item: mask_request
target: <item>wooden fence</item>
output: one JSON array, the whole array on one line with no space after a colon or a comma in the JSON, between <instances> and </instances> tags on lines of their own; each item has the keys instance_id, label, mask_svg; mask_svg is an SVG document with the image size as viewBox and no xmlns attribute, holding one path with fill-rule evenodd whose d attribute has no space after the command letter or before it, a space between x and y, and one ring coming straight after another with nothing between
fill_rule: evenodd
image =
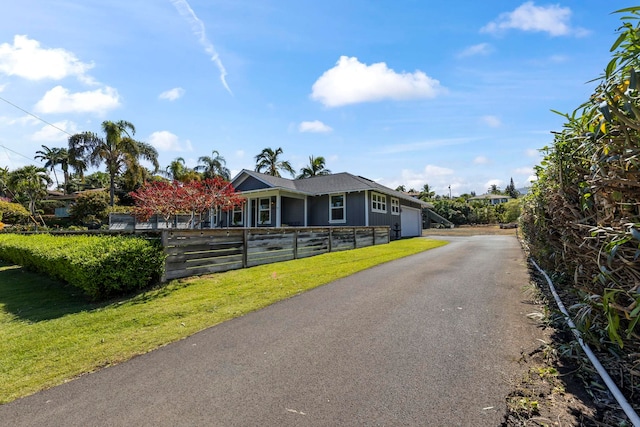
<instances>
[{"instance_id":1,"label":"wooden fence","mask_svg":"<svg viewBox=\"0 0 640 427\"><path fill-rule=\"evenodd\" d=\"M356 227L268 228L209 229L197 230L176 229L162 230L162 243L166 254L165 269L163 281L191 276L218 272L313 256L328 252L345 250L390 243L390 229L387 225L380 227Z\"/></svg>"}]
</instances>

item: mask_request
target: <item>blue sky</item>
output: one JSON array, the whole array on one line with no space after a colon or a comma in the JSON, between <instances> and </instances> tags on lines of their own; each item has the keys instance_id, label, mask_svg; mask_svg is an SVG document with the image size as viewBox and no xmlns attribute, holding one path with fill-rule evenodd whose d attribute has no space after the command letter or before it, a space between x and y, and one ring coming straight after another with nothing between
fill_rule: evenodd
<instances>
[{"instance_id":1,"label":"blue sky","mask_svg":"<svg viewBox=\"0 0 640 427\"><path fill-rule=\"evenodd\" d=\"M218 150L233 173L255 168L255 157L264 147L281 148L296 171L306 165L310 156L324 156L330 171L361 175L393 188L402 185L419 190L426 182L438 194L484 193L492 183L503 189L512 177L517 188L526 186L541 158L538 150L554 141L550 132L561 130L564 121L550 109L569 113L587 100L611 56L609 51L621 21L612 11L635 5L620 1L506 1L348 0L158 0L154 1L22 0L3 5L0 22L0 167L16 168L30 163L40 146L65 147L69 134L85 131L99 132L103 120L128 120L136 126L136 138L156 146L162 168L180 156L193 168L199 157Z\"/></svg>"}]
</instances>

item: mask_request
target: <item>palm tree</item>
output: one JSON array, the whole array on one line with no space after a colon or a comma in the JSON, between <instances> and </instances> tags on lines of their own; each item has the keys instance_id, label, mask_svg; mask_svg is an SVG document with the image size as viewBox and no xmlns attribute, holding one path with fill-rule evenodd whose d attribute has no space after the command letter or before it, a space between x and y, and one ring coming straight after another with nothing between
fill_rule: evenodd
<instances>
[{"instance_id":1,"label":"palm tree","mask_svg":"<svg viewBox=\"0 0 640 427\"><path fill-rule=\"evenodd\" d=\"M220 177L227 181L231 179L229 168L226 168L226 160L221 156L217 150L212 150L212 156L203 156L198 158L198 163L203 163L193 168L197 171L203 171L203 176L205 179L210 178Z\"/></svg>"},{"instance_id":2,"label":"palm tree","mask_svg":"<svg viewBox=\"0 0 640 427\"><path fill-rule=\"evenodd\" d=\"M181 157L178 157L171 162L166 168L164 172L160 172L160 174L170 179L171 180L183 182L188 182L201 179L200 174L194 169L187 167L186 164L185 159Z\"/></svg>"},{"instance_id":3,"label":"palm tree","mask_svg":"<svg viewBox=\"0 0 640 427\"><path fill-rule=\"evenodd\" d=\"M135 135L135 127L130 122L122 120L117 122L107 121L102 122L102 129L105 134L104 139L91 132L86 132L74 135L69 138L69 151L77 158L82 158L92 165L98 167L103 161L110 178L110 205L114 206L115 190L115 179L118 174L127 172L127 181L140 181L144 175L144 168L140 163L140 159L150 161L156 169L152 172L156 172L159 168L157 151L149 144L134 140L132 136Z\"/></svg>"},{"instance_id":4,"label":"palm tree","mask_svg":"<svg viewBox=\"0 0 640 427\"><path fill-rule=\"evenodd\" d=\"M165 171L161 171L160 174L172 180L181 181L183 176L185 175L188 169L186 165L185 159L181 157L178 157L172 161L165 169Z\"/></svg>"},{"instance_id":5,"label":"palm tree","mask_svg":"<svg viewBox=\"0 0 640 427\"><path fill-rule=\"evenodd\" d=\"M295 172L288 161L283 161L278 159L278 156L283 153L282 147L275 150L268 148L264 148L260 154L255 157L256 161L256 166L255 170L258 172L265 170L268 175L280 177L280 169L288 172L293 176L295 176Z\"/></svg>"},{"instance_id":6,"label":"palm tree","mask_svg":"<svg viewBox=\"0 0 640 427\"><path fill-rule=\"evenodd\" d=\"M66 149L54 147L55 148L50 148L42 144L42 150L36 151L36 155L33 159L38 160L45 161L44 167L52 172L53 172L57 188L59 188L59 183L56 172L55 167L62 162L63 158L67 158L68 154Z\"/></svg>"},{"instance_id":7,"label":"palm tree","mask_svg":"<svg viewBox=\"0 0 640 427\"><path fill-rule=\"evenodd\" d=\"M8 179L8 187L17 197L28 200L28 208L32 216L36 214L36 202L46 195L47 186L53 183L46 168L29 165L10 172Z\"/></svg>"},{"instance_id":8,"label":"palm tree","mask_svg":"<svg viewBox=\"0 0 640 427\"><path fill-rule=\"evenodd\" d=\"M9 188L9 179L10 173L8 167L2 167L4 168L0 168L0 195L4 196L8 196L12 194Z\"/></svg>"},{"instance_id":9,"label":"palm tree","mask_svg":"<svg viewBox=\"0 0 640 427\"><path fill-rule=\"evenodd\" d=\"M435 195L435 192L431 190L431 188L428 184L424 184L419 197L422 200L428 200L432 199Z\"/></svg>"},{"instance_id":10,"label":"palm tree","mask_svg":"<svg viewBox=\"0 0 640 427\"><path fill-rule=\"evenodd\" d=\"M109 186L109 174L99 171L93 173L84 177L85 184L87 188L95 189L100 188L105 188Z\"/></svg>"},{"instance_id":11,"label":"palm tree","mask_svg":"<svg viewBox=\"0 0 640 427\"><path fill-rule=\"evenodd\" d=\"M309 160L309 165L301 168L300 173L297 177L297 179L301 179L313 177L315 176L330 175L331 171L325 168L325 158L321 156L315 157L310 155Z\"/></svg>"},{"instance_id":12,"label":"palm tree","mask_svg":"<svg viewBox=\"0 0 640 427\"><path fill-rule=\"evenodd\" d=\"M488 193L491 194L501 194L501 190L500 189L496 184L492 184L488 189Z\"/></svg>"},{"instance_id":13,"label":"palm tree","mask_svg":"<svg viewBox=\"0 0 640 427\"><path fill-rule=\"evenodd\" d=\"M72 158L72 157L68 149L64 148L54 148L52 149L42 145L43 150L36 151L36 155L33 159L46 161L44 167L49 169L53 172L57 188L60 188L55 168L56 165L60 165L64 176L63 193L67 193L69 190L69 184L70 178L69 167L71 167L82 175L87 168L86 162L81 159Z\"/></svg>"}]
</instances>

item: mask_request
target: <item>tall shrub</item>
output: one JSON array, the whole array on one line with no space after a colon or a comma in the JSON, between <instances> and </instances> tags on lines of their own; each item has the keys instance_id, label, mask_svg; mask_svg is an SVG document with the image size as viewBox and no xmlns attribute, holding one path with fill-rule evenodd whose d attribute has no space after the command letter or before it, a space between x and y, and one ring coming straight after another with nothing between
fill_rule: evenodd
<instances>
[{"instance_id":1,"label":"tall shrub","mask_svg":"<svg viewBox=\"0 0 640 427\"><path fill-rule=\"evenodd\" d=\"M612 56L591 98L570 114L563 114L566 120L562 131L556 134L552 145L543 149L545 158L536 169L538 180L525 200L521 226L533 254L545 268L562 274L582 300L574 306L576 322L599 344L607 338L621 347L630 346L638 349L636 326L640 318L640 205L640 63L640 24L640 6L617 11L625 14L619 36L611 48Z\"/></svg>"}]
</instances>

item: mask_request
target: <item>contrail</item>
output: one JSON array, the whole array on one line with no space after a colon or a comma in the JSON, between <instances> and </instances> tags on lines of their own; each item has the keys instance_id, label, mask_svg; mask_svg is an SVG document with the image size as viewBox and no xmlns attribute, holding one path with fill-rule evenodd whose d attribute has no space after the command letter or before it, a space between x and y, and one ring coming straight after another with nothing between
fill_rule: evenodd
<instances>
[{"instance_id":1,"label":"contrail","mask_svg":"<svg viewBox=\"0 0 640 427\"><path fill-rule=\"evenodd\" d=\"M220 72L220 78L223 85L228 92L233 95L226 81L226 77L227 73L225 68L220 59L218 54L213 45L206 36L205 27L204 23L199 19L186 0L171 0L171 2L182 16L190 23L194 33L199 39L200 44L204 47L205 52L211 56L211 60L215 63Z\"/></svg>"}]
</instances>

